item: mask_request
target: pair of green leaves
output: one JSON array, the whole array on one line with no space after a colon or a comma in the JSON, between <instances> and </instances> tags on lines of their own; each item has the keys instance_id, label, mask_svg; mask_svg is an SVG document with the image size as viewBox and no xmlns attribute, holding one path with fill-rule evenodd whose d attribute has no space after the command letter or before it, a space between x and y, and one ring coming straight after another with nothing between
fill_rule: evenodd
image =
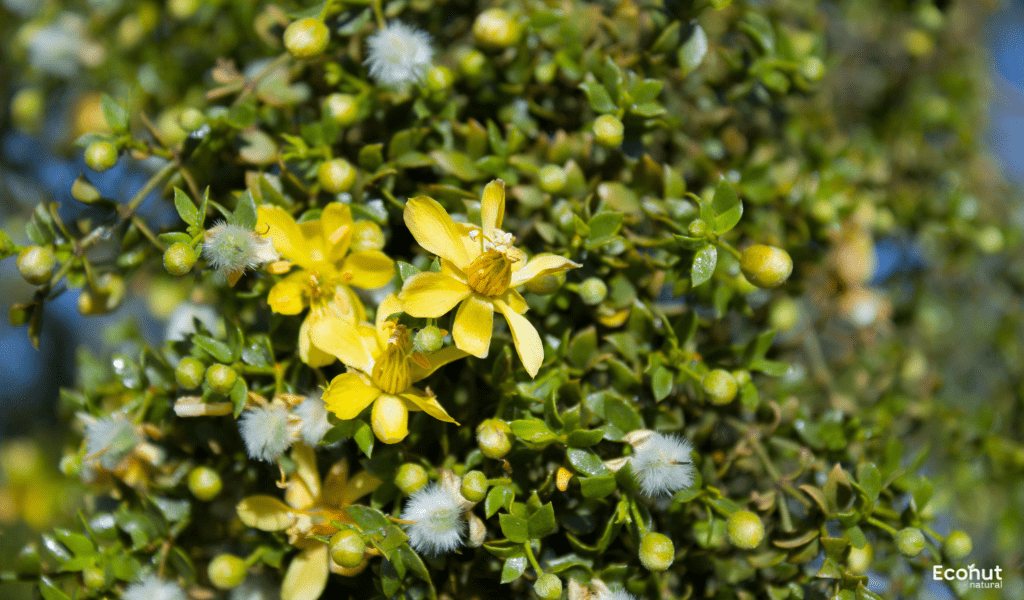
<instances>
[{"instance_id":1,"label":"pair of green leaves","mask_svg":"<svg viewBox=\"0 0 1024 600\"><path fill-rule=\"evenodd\" d=\"M710 280L717 265L718 255L718 248L715 242L717 237L729 232L737 225L743 214L743 205L731 183L724 178L719 181L712 199L698 198L699 210L699 219L707 225L707 235L700 237L692 237L688 235L674 235L677 242L684 248L695 251L691 269L691 286L696 287Z\"/></svg>"},{"instance_id":2,"label":"pair of green leaves","mask_svg":"<svg viewBox=\"0 0 1024 600\"><path fill-rule=\"evenodd\" d=\"M656 101L662 90L663 82L657 79L643 79L630 70L624 71L609 57L605 57L599 73L579 85L587 97L591 107L596 113L611 114L625 111L647 119L665 114L665 108Z\"/></svg>"}]
</instances>

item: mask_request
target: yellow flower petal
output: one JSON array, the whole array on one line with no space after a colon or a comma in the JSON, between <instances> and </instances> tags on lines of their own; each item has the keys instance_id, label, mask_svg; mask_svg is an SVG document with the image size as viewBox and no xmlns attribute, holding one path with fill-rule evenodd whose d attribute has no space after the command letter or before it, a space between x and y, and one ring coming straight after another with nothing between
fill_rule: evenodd
<instances>
[{"instance_id":1,"label":"yellow flower petal","mask_svg":"<svg viewBox=\"0 0 1024 600\"><path fill-rule=\"evenodd\" d=\"M470 290L467 284L456 279L449 275L429 271L416 274L406 280L399 295L404 311L412 316L420 318L437 318L445 314L470 295Z\"/></svg>"},{"instance_id":2,"label":"yellow flower petal","mask_svg":"<svg viewBox=\"0 0 1024 600\"><path fill-rule=\"evenodd\" d=\"M483 252L483 242L482 229L472 224L457 222L456 227L462 237L462 242L466 250L467 259L470 263ZM465 276L459 268L458 272L460 277L465 278ZM442 272L444 272L444 263L447 261L442 261Z\"/></svg>"},{"instance_id":3,"label":"yellow flower petal","mask_svg":"<svg viewBox=\"0 0 1024 600\"><path fill-rule=\"evenodd\" d=\"M235 508L240 520L247 526L265 531L279 531L290 527L294 521L294 517L292 513L292 508L274 496L264 495L255 495L244 498Z\"/></svg>"},{"instance_id":4,"label":"yellow flower petal","mask_svg":"<svg viewBox=\"0 0 1024 600\"><path fill-rule=\"evenodd\" d=\"M366 384L358 374L350 372L336 376L329 385L323 396L327 409L343 420L354 419L363 410L377 399L382 394L381 390Z\"/></svg>"},{"instance_id":5,"label":"yellow flower petal","mask_svg":"<svg viewBox=\"0 0 1024 600\"><path fill-rule=\"evenodd\" d=\"M453 326L453 337L457 347L481 359L487 356L493 329L493 307L491 303L480 299L475 296L469 296L460 306L456 314Z\"/></svg>"},{"instance_id":6,"label":"yellow flower petal","mask_svg":"<svg viewBox=\"0 0 1024 600\"><path fill-rule=\"evenodd\" d=\"M329 560L328 545L319 543L312 547L302 551L293 559L288 568L282 583L281 592L282 600L318 600L326 587L329 570Z\"/></svg>"},{"instance_id":7,"label":"yellow flower petal","mask_svg":"<svg viewBox=\"0 0 1024 600\"><path fill-rule=\"evenodd\" d=\"M423 394L413 388L407 393L401 394L401 398L407 402L407 405L411 404L410 408L414 410L422 410L432 417L441 421L458 424L444 409L437 401L434 397Z\"/></svg>"},{"instance_id":8,"label":"yellow flower petal","mask_svg":"<svg viewBox=\"0 0 1024 600\"><path fill-rule=\"evenodd\" d=\"M310 314L304 319L299 332L299 354L302 362L314 368L326 366L334 362L337 358L332 354L317 346L312 339L313 324L316 322L314 315Z\"/></svg>"},{"instance_id":9,"label":"yellow flower petal","mask_svg":"<svg viewBox=\"0 0 1024 600\"><path fill-rule=\"evenodd\" d=\"M272 311L279 314L294 315L301 313L308 303L309 283L308 273L304 271L299 271L287 276L272 287L268 296L268 303Z\"/></svg>"},{"instance_id":10,"label":"yellow flower petal","mask_svg":"<svg viewBox=\"0 0 1024 600\"><path fill-rule=\"evenodd\" d=\"M390 294L382 300L377 309L375 324L376 337L380 350L385 347L391 335L391 328L384 326L387 321L389 316L396 313L403 312L403 308L401 303L395 294ZM378 347L374 347L374 352L378 351Z\"/></svg>"},{"instance_id":11,"label":"yellow flower petal","mask_svg":"<svg viewBox=\"0 0 1024 600\"><path fill-rule=\"evenodd\" d=\"M328 244L323 233L322 226L319 220L298 223L298 226L304 242L303 242L309 253L307 259L310 264L324 262L328 260Z\"/></svg>"},{"instance_id":12,"label":"yellow flower petal","mask_svg":"<svg viewBox=\"0 0 1024 600\"><path fill-rule=\"evenodd\" d=\"M263 236L271 239L275 249L282 257L295 263L304 268L308 268L310 264L310 253L299 227L292 216L280 207L263 205L257 208L257 224L255 230Z\"/></svg>"},{"instance_id":13,"label":"yellow flower petal","mask_svg":"<svg viewBox=\"0 0 1024 600\"><path fill-rule=\"evenodd\" d=\"M454 346L446 346L440 350L427 355L423 355L429 363L429 368L426 368L414 362L412 369L412 381L415 382L425 378L444 365L467 356L466 352Z\"/></svg>"},{"instance_id":14,"label":"yellow flower petal","mask_svg":"<svg viewBox=\"0 0 1024 600\"><path fill-rule=\"evenodd\" d=\"M379 479L362 470L351 478L342 492L337 498L327 498L328 501L338 506L346 506L365 496L374 492L383 482Z\"/></svg>"},{"instance_id":15,"label":"yellow flower petal","mask_svg":"<svg viewBox=\"0 0 1024 600\"><path fill-rule=\"evenodd\" d=\"M543 345L539 334L529 320L519 314L508 305L500 301L494 301L495 306L502 312L508 322L516 349L527 371L531 377L535 377L544 359Z\"/></svg>"},{"instance_id":16,"label":"yellow flower petal","mask_svg":"<svg viewBox=\"0 0 1024 600\"><path fill-rule=\"evenodd\" d=\"M500 229L501 227L505 210L505 184L503 180L499 179L495 179L486 185L482 195L481 204L481 216L483 233L486 237L490 238L494 229Z\"/></svg>"},{"instance_id":17,"label":"yellow flower petal","mask_svg":"<svg viewBox=\"0 0 1024 600\"><path fill-rule=\"evenodd\" d=\"M340 259L345 256L349 249L354 224L349 206L336 202L332 202L325 207L319 220L322 235L328 246L328 253L326 260L335 263Z\"/></svg>"},{"instance_id":18,"label":"yellow flower petal","mask_svg":"<svg viewBox=\"0 0 1024 600\"><path fill-rule=\"evenodd\" d=\"M290 477L285 493L285 497L288 504L295 508L304 510L312 506L321 495L321 484L317 467L315 452L312 448L300 442L294 445L291 452L291 456L296 466L296 472Z\"/></svg>"},{"instance_id":19,"label":"yellow flower petal","mask_svg":"<svg viewBox=\"0 0 1024 600\"><path fill-rule=\"evenodd\" d=\"M529 308L529 307L522 295L517 291L511 288L510 288L499 298L519 314L524 314Z\"/></svg>"},{"instance_id":20,"label":"yellow flower petal","mask_svg":"<svg viewBox=\"0 0 1024 600\"><path fill-rule=\"evenodd\" d=\"M344 260L339 270L347 277L352 277L348 281L348 285L366 289L377 288L385 285L393 278L395 273L393 260L380 251L360 251L349 254Z\"/></svg>"},{"instance_id":21,"label":"yellow flower petal","mask_svg":"<svg viewBox=\"0 0 1024 600\"><path fill-rule=\"evenodd\" d=\"M561 256L550 254L539 254L528 261L523 267L516 271L513 271L511 283L511 287L518 287L539 276L581 267L581 265Z\"/></svg>"},{"instance_id":22,"label":"yellow flower petal","mask_svg":"<svg viewBox=\"0 0 1024 600\"><path fill-rule=\"evenodd\" d=\"M468 263L464 245L454 222L442 206L434 200L425 196L408 199L404 211L404 221L418 243L429 252L451 261L460 268L464 268Z\"/></svg>"},{"instance_id":23,"label":"yellow flower petal","mask_svg":"<svg viewBox=\"0 0 1024 600\"><path fill-rule=\"evenodd\" d=\"M336 357L348 366L368 373L372 370L373 360L372 352L368 351L361 338L366 335L375 337L374 331L367 326L356 325L332 316L324 316L317 319L306 319L310 323L309 336L316 347ZM374 339L373 347L377 346Z\"/></svg>"},{"instance_id":24,"label":"yellow flower petal","mask_svg":"<svg viewBox=\"0 0 1024 600\"><path fill-rule=\"evenodd\" d=\"M339 506L340 504L335 501L343 492L347 484L348 474L348 464L345 459L341 459L332 465L324 479L322 487L323 491L323 497L328 504Z\"/></svg>"}]
</instances>

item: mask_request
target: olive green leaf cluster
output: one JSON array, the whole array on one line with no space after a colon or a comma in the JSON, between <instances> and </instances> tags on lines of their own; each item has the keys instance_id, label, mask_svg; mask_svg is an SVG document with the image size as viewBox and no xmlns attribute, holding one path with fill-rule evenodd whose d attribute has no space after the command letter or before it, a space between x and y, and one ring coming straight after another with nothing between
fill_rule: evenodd
<instances>
[{"instance_id":1,"label":"olive green leaf cluster","mask_svg":"<svg viewBox=\"0 0 1024 600\"><path fill-rule=\"evenodd\" d=\"M81 354L79 379L59 400L75 434L59 465L67 480L84 482L89 499L72 522L55 522L0 572L0 581L32 582L44 599L141 597L158 589L169 598L570 598L868 599L930 596L938 585L958 597L996 598L1020 588L1019 541L1024 445L1019 441L1022 320L1019 222L1009 218L1008 191L982 146L986 87L978 43L983 10L972 3L691 1L588 3L332 0L314 4L176 1L87 3L73 28L69 9L48 5L0 25L17 43L2 51L6 63L24 65L9 105L12 122L22 133L40 132L49 118L47 97L74 96L70 140L91 171L66 184L78 208L43 202L0 237L0 252L31 286L7 314L37 345L55 297L76 289L82 315L109 314L134 294L177 324L159 341L121 327L112 356ZM1003 565L1005 588L983 591L931 578L934 565ZM146 171L147 183L127 200L103 197L96 176L120 163ZM39 52L38 29L70 26L80 51L71 63ZM879 241L909 248L894 275L880 273ZM5 497L24 504L24 485L5 475ZM177 218L157 226L144 209L157 203ZM410 303L411 290L438 303L437 311Z\"/></svg>"}]
</instances>

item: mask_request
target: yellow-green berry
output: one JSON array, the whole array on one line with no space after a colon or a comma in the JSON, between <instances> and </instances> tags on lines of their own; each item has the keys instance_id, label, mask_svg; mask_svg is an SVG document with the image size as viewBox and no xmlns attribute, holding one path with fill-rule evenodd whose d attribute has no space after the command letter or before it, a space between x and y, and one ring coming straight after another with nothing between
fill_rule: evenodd
<instances>
[{"instance_id":1,"label":"yellow-green berry","mask_svg":"<svg viewBox=\"0 0 1024 600\"><path fill-rule=\"evenodd\" d=\"M769 317L769 323L773 328L783 332L792 330L799 322L801 309L799 303L789 296L785 296L774 302L770 310Z\"/></svg>"},{"instance_id":2,"label":"yellow-green berry","mask_svg":"<svg viewBox=\"0 0 1024 600\"><path fill-rule=\"evenodd\" d=\"M189 472L188 479L188 486L189 490L195 498L204 501L209 501L218 496L222 490L223 484L220 474L215 470L206 466L199 466L194 468Z\"/></svg>"},{"instance_id":3,"label":"yellow-green berry","mask_svg":"<svg viewBox=\"0 0 1024 600\"><path fill-rule=\"evenodd\" d=\"M89 144L86 148L84 155L84 159L88 167L94 171L99 172L103 172L113 167L118 162L118 150L112 143L105 141L96 141Z\"/></svg>"},{"instance_id":4,"label":"yellow-green berry","mask_svg":"<svg viewBox=\"0 0 1024 600\"><path fill-rule=\"evenodd\" d=\"M774 288L783 284L791 275L793 268L792 259L786 251L777 247L760 244L756 244L747 248L742 252L740 261L741 271L750 283L762 288Z\"/></svg>"},{"instance_id":5,"label":"yellow-green berry","mask_svg":"<svg viewBox=\"0 0 1024 600\"><path fill-rule=\"evenodd\" d=\"M698 218L691 222L688 228L688 232L691 237L696 237L701 238L707 235L708 229L708 224L703 220Z\"/></svg>"},{"instance_id":6,"label":"yellow-green berry","mask_svg":"<svg viewBox=\"0 0 1024 600\"><path fill-rule=\"evenodd\" d=\"M418 331L414 337L413 346L416 351L427 354L440 350L443 344L443 336L439 328L432 325L423 328Z\"/></svg>"},{"instance_id":7,"label":"yellow-green berry","mask_svg":"<svg viewBox=\"0 0 1024 600\"><path fill-rule=\"evenodd\" d=\"M358 121L359 113L359 108L357 97L349 94L333 93L326 98L324 104L325 110L336 125L343 127L348 127L354 124Z\"/></svg>"},{"instance_id":8,"label":"yellow-green berry","mask_svg":"<svg viewBox=\"0 0 1024 600\"><path fill-rule=\"evenodd\" d=\"M398 469L395 476L394 482L401 492L406 496L411 495L424 487L429 481L428 473L423 466L413 463L404 463Z\"/></svg>"},{"instance_id":9,"label":"yellow-green berry","mask_svg":"<svg viewBox=\"0 0 1024 600\"><path fill-rule=\"evenodd\" d=\"M330 538L329 547L332 560L341 567L352 569L360 565L363 561L366 547L365 543L359 534L355 531L351 529L346 528L340 530Z\"/></svg>"},{"instance_id":10,"label":"yellow-green berry","mask_svg":"<svg viewBox=\"0 0 1024 600\"><path fill-rule=\"evenodd\" d=\"M622 143L624 135L624 125L619 119L612 115L606 114L596 118L593 124L593 130L597 143L607 148L613 148L618 146Z\"/></svg>"},{"instance_id":11,"label":"yellow-green berry","mask_svg":"<svg viewBox=\"0 0 1024 600\"><path fill-rule=\"evenodd\" d=\"M477 438L478 446L484 455L493 459L501 459L510 452L514 439L510 426L504 421L497 419L489 419L480 423L477 429Z\"/></svg>"},{"instance_id":12,"label":"yellow-green berry","mask_svg":"<svg viewBox=\"0 0 1024 600\"><path fill-rule=\"evenodd\" d=\"M78 311L84 315L98 315L107 313L118 307L124 298L126 288L123 278L113 273L105 273L96 278L94 286L86 286L78 297Z\"/></svg>"},{"instance_id":13,"label":"yellow-green berry","mask_svg":"<svg viewBox=\"0 0 1024 600\"><path fill-rule=\"evenodd\" d=\"M426 73L425 83L428 90L437 93L443 92L451 88L455 81L455 75L450 69L444 66L436 66Z\"/></svg>"},{"instance_id":14,"label":"yellow-green berry","mask_svg":"<svg viewBox=\"0 0 1024 600\"><path fill-rule=\"evenodd\" d=\"M546 573L538 577L534 585L534 590L541 600L555 600L561 597L562 589L562 582L554 573Z\"/></svg>"},{"instance_id":15,"label":"yellow-green berry","mask_svg":"<svg viewBox=\"0 0 1024 600\"><path fill-rule=\"evenodd\" d=\"M409 413L407 405L398 397L388 394L383 394L374 402L371 412L371 426L377 438L387 444L393 444L402 441L408 434L408 417Z\"/></svg>"},{"instance_id":16,"label":"yellow-green berry","mask_svg":"<svg viewBox=\"0 0 1024 600\"><path fill-rule=\"evenodd\" d=\"M973 549L972 541L969 535L962 531L952 531L945 540L943 546L943 552L951 559L956 561L961 560L970 554Z\"/></svg>"},{"instance_id":17,"label":"yellow-green berry","mask_svg":"<svg viewBox=\"0 0 1024 600\"><path fill-rule=\"evenodd\" d=\"M596 277L590 277L582 282L579 286L578 291L582 301L586 304L591 306L599 304L607 298L608 288L604 281Z\"/></svg>"},{"instance_id":18,"label":"yellow-green berry","mask_svg":"<svg viewBox=\"0 0 1024 600\"><path fill-rule=\"evenodd\" d=\"M207 573L211 583L215 587L222 590L232 589L241 584L245 577L247 569L244 560L236 556L229 554L221 554L213 559L208 566Z\"/></svg>"},{"instance_id":19,"label":"yellow-green berry","mask_svg":"<svg viewBox=\"0 0 1024 600\"><path fill-rule=\"evenodd\" d=\"M379 226L371 221L355 221L352 227L352 234L350 248L351 252L382 250L386 242L383 232Z\"/></svg>"},{"instance_id":20,"label":"yellow-green berry","mask_svg":"<svg viewBox=\"0 0 1024 600\"><path fill-rule=\"evenodd\" d=\"M184 389L195 389L202 383L206 368L201 361L193 357L186 357L180 360L175 370L175 376L178 386Z\"/></svg>"},{"instance_id":21,"label":"yellow-green berry","mask_svg":"<svg viewBox=\"0 0 1024 600\"><path fill-rule=\"evenodd\" d=\"M42 124L44 111L45 97L42 91L37 88L25 88L15 93L11 100L11 117L15 126L24 131L32 132L37 131Z\"/></svg>"},{"instance_id":22,"label":"yellow-green berry","mask_svg":"<svg viewBox=\"0 0 1024 600\"><path fill-rule=\"evenodd\" d=\"M921 530L915 527L906 527L897 532L895 539L895 543L898 550L905 557L910 558L918 556L924 549L925 543L925 539Z\"/></svg>"},{"instance_id":23,"label":"yellow-green berry","mask_svg":"<svg viewBox=\"0 0 1024 600\"><path fill-rule=\"evenodd\" d=\"M183 242L175 242L168 247L163 256L163 263L166 270L172 275L177 276L181 276L190 272L196 261L198 255L190 244Z\"/></svg>"},{"instance_id":24,"label":"yellow-green berry","mask_svg":"<svg viewBox=\"0 0 1024 600\"><path fill-rule=\"evenodd\" d=\"M88 588L96 590L101 589L106 586L106 579L104 569L94 565L82 570L82 577L84 585Z\"/></svg>"},{"instance_id":25,"label":"yellow-green berry","mask_svg":"<svg viewBox=\"0 0 1024 600\"><path fill-rule=\"evenodd\" d=\"M481 52L477 50L472 50L463 54L459 62L459 66L464 75L472 79L478 76L482 73L487 61L486 56Z\"/></svg>"},{"instance_id":26,"label":"yellow-green berry","mask_svg":"<svg viewBox=\"0 0 1024 600\"><path fill-rule=\"evenodd\" d=\"M756 548L762 541L765 533L764 526L760 518L750 511L742 510L734 513L728 518L726 525L727 535L730 543L737 548L746 549Z\"/></svg>"},{"instance_id":27,"label":"yellow-green berry","mask_svg":"<svg viewBox=\"0 0 1024 600\"><path fill-rule=\"evenodd\" d=\"M514 16L507 11L499 8L493 8L484 11L477 16L472 29L475 40L482 47L497 50L503 49L514 45L520 40L521 28Z\"/></svg>"},{"instance_id":28,"label":"yellow-green berry","mask_svg":"<svg viewBox=\"0 0 1024 600\"><path fill-rule=\"evenodd\" d=\"M329 193L340 193L349 191L355 182L356 178L356 170L346 159L334 159L322 163L318 169L318 180L322 188Z\"/></svg>"},{"instance_id":29,"label":"yellow-green berry","mask_svg":"<svg viewBox=\"0 0 1024 600\"><path fill-rule=\"evenodd\" d=\"M237 373L229 366L222 364L213 364L207 370L205 376L206 381L214 392L225 394L229 394L237 379Z\"/></svg>"},{"instance_id":30,"label":"yellow-green berry","mask_svg":"<svg viewBox=\"0 0 1024 600\"><path fill-rule=\"evenodd\" d=\"M170 0L167 5L168 12L174 17L179 20L185 20L193 16L198 10L201 4L201 0Z\"/></svg>"},{"instance_id":31,"label":"yellow-green berry","mask_svg":"<svg viewBox=\"0 0 1024 600\"><path fill-rule=\"evenodd\" d=\"M568 181L568 177L564 169L557 165L549 164L541 168L538 173L538 184L543 191L554 194L561 192L566 186Z\"/></svg>"},{"instance_id":32,"label":"yellow-green berry","mask_svg":"<svg viewBox=\"0 0 1024 600\"><path fill-rule=\"evenodd\" d=\"M857 574L865 573L870 566L873 555L873 550L870 544L865 544L864 548L851 547L847 560L847 569L850 573Z\"/></svg>"},{"instance_id":33,"label":"yellow-green berry","mask_svg":"<svg viewBox=\"0 0 1024 600\"><path fill-rule=\"evenodd\" d=\"M30 283L37 285L43 284L49 280L56 265L56 259L54 251L50 248L45 246L30 246L20 252L16 260L16 266L21 276Z\"/></svg>"},{"instance_id":34,"label":"yellow-green berry","mask_svg":"<svg viewBox=\"0 0 1024 600\"><path fill-rule=\"evenodd\" d=\"M292 22L285 30L283 38L285 47L292 56L302 59L313 58L323 53L328 44L330 35L328 29L324 23L318 19L311 17L306 17Z\"/></svg>"},{"instance_id":35,"label":"yellow-green berry","mask_svg":"<svg viewBox=\"0 0 1024 600\"><path fill-rule=\"evenodd\" d=\"M738 383L735 377L729 372L723 369L714 369L705 374L701 382L702 389L709 400L712 404L723 405L730 403L736 397L738 390Z\"/></svg>"},{"instance_id":36,"label":"yellow-green berry","mask_svg":"<svg viewBox=\"0 0 1024 600\"><path fill-rule=\"evenodd\" d=\"M526 288L529 292L540 295L546 295L554 293L560 289L564 283L565 279L565 271L557 273L547 273L533 278L526 283Z\"/></svg>"},{"instance_id":37,"label":"yellow-green berry","mask_svg":"<svg viewBox=\"0 0 1024 600\"><path fill-rule=\"evenodd\" d=\"M462 479L461 492L464 498L472 502L477 502L481 501L485 498L488 488L487 479L483 472L475 470L465 474Z\"/></svg>"},{"instance_id":38,"label":"yellow-green berry","mask_svg":"<svg viewBox=\"0 0 1024 600\"><path fill-rule=\"evenodd\" d=\"M178 119L181 127L183 129L190 132L198 130L205 122L205 116L202 111L194 108L185 108L180 114Z\"/></svg>"},{"instance_id":39,"label":"yellow-green berry","mask_svg":"<svg viewBox=\"0 0 1024 600\"><path fill-rule=\"evenodd\" d=\"M670 567L674 561L675 555L675 551L673 543L668 537L663 534L655 532L648 532L642 539L639 552L639 557L641 562L646 569L653 572L660 572L664 571Z\"/></svg>"}]
</instances>

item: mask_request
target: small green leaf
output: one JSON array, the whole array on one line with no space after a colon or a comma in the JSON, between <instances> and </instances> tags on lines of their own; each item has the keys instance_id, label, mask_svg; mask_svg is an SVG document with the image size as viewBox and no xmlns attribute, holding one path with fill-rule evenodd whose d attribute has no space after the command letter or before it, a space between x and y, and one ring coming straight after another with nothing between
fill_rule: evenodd
<instances>
[{"instance_id":1,"label":"small green leaf","mask_svg":"<svg viewBox=\"0 0 1024 600\"><path fill-rule=\"evenodd\" d=\"M233 416L237 419L245 408L248 395L248 389L244 378L239 377L235 382L230 391L229 396L232 402L233 408Z\"/></svg>"},{"instance_id":2,"label":"small green leaf","mask_svg":"<svg viewBox=\"0 0 1024 600\"><path fill-rule=\"evenodd\" d=\"M363 421L359 421L355 431L353 437L361 451L368 457L372 457L375 437L370 426Z\"/></svg>"},{"instance_id":3,"label":"small green leaf","mask_svg":"<svg viewBox=\"0 0 1024 600\"><path fill-rule=\"evenodd\" d=\"M225 343L208 336L202 335L193 335L191 339L194 344L209 354L220 363L233 363L238 357L234 355L230 347Z\"/></svg>"},{"instance_id":4,"label":"small green leaf","mask_svg":"<svg viewBox=\"0 0 1024 600\"><path fill-rule=\"evenodd\" d=\"M251 101L233 106L229 109L227 116L228 122L237 129L244 129L253 123L257 115L255 101Z\"/></svg>"},{"instance_id":5,"label":"small green leaf","mask_svg":"<svg viewBox=\"0 0 1024 600\"><path fill-rule=\"evenodd\" d=\"M521 547L517 554L506 559L502 571L501 580L501 584L505 584L513 581L519 578L525 571L528 565L528 561Z\"/></svg>"},{"instance_id":6,"label":"small green leaf","mask_svg":"<svg viewBox=\"0 0 1024 600\"><path fill-rule=\"evenodd\" d=\"M656 401L660 402L666 398L671 393L673 386L673 377L671 372L663 366L657 366L651 374L651 378L652 392Z\"/></svg>"},{"instance_id":7,"label":"small green leaf","mask_svg":"<svg viewBox=\"0 0 1024 600\"><path fill-rule=\"evenodd\" d=\"M697 251L694 257L691 270L691 286L696 287L708 281L713 275L717 262L717 248L714 244L706 243L702 248Z\"/></svg>"},{"instance_id":8,"label":"small green leaf","mask_svg":"<svg viewBox=\"0 0 1024 600\"><path fill-rule=\"evenodd\" d=\"M175 207L179 215L184 222L190 225L198 227L202 227L204 220L198 209L186 193L175 186L174 191L174 201Z\"/></svg>"},{"instance_id":9,"label":"small green leaf","mask_svg":"<svg viewBox=\"0 0 1024 600\"><path fill-rule=\"evenodd\" d=\"M596 215L587 222L587 227L589 231L586 235L587 239L586 248L590 250L597 248L612 241L615 237L621 227L624 216L622 212L603 212Z\"/></svg>"},{"instance_id":10,"label":"small green leaf","mask_svg":"<svg viewBox=\"0 0 1024 600\"><path fill-rule=\"evenodd\" d=\"M499 509L504 508L509 511L515 496L514 492L509 485L499 485L494 487L489 491L485 500L485 513L487 518L492 517Z\"/></svg>"},{"instance_id":11,"label":"small green leaf","mask_svg":"<svg viewBox=\"0 0 1024 600\"><path fill-rule=\"evenodd\" d=\"M531 539L536 539L544 537L554 532L557 528L552 504L549 502L542 506L529 517L528 522L528 531Z\"/></svg>"},{"instance_id":12,"label":"small green leaf","mask_svg":"<svg viewBox=\"0 0 1024 600\"><path fill-rule=\"evenodd\" d=\"M858 482L868 498L869 502L873 503L877 500L882 488L882 479L881 474L877 467L872 463L862 463L858 469Z\"/></svg>"},{"instance_id":13,"label":"small green leaf","mask_svg":"<svg viewBox=\"0 0 1024 600\"><path fill-rule=\"evenodd\" d=\"M614 492L617 488L617 484L614 475L601 475L597 476L584 477L580 479L581 491L582 495L586 498L602 498L607 496Z\"/></svg>"},{"instance_id":14,"label":"small green leaf","mask_svg":"<svg viewBox=\"0 0 1024 600\"><path fill-rule=\"evenodd\" d=\"M702 27L698 24L694 23L690 35L684 43L679 47L678 56L679 64L684 76L694 71L702 62L708 51L708 39L706 34Z\"/></svg>"},{"instance_id":15,"label":"small green leaf","mask_svg":"<svg viewBox=\"0 0 1024 600\"><path fill-rule=\"evenodd\" d=\"M104 94L101 99L101 109L107 123L114 132L118 134L128 133L129 121L127 110L118 102L108 95Z\"/></svg>"},{"instance_id":16,"label":"small green leaf","mask_svg":"<svg viewBox=\"0 0 1024 600\"><path fill-rule=\"evenodd\" d=\"M761 48L766 54L773 54L775 50L776 41L774 29L770 21L763 15L757 12L750 11L745 14L743 19L740 23L739 28L747 33Z\"/></svg>"},{"instance_id":17,"label":"small green leaf","mask_svg":"<svg viewBox=\"0 0 1024 600\"><path fill-rule=\"evenodd\" d=\"M0 261L16 253L16 246L10 238L4 231L0 230Z\"/></svg>"},{"instance_id":18,"label":"small green leaf","mask_svg":"<svg viewBox=\"0 0 1024 600\"><path fill-rule=\"evenodd\" d=\"M654 101L661 93L663 86L663 81L656 79L644 79L636 84L630 91L630 94L634 103L645 103Z\"/></svg>"},{"instance_id":19,"label":"small green leaf","mask_svg":"<svg viewBox=\"0 0 1024 600\"><path fill-rule=\"evenodd\" d=\"M603 475L609 472L607 468L595 452L586 449L571 448L566 453L569 460L573 467L579 472L588 475Z\"/></svg>"},{"instance_id":20,"label":"small green leaf","mask_svg":"<svg viewBox=\"0 0 1024 600\"><path fill-rule=\"evenodd\" d=\"M511 541L518 543L524 543L528 541L529 537L529 530L527 520L505 513L499 514L499 521L502 532L505 537Z\"/></svg>"},{"instance_id":21,"label":"small green leaf","mask_svg":"<svg viewBox=\"0 0 1024 600\"><path fill-rule=\"evenodd\" d=\"M390 523L386 516L380 511L374 508L361 505L350 505L343 509L346 513L358 527L366 533L372 533L380 531L386 528Z\"/></svg>"},{"instance_id":22,"label":"small green leaf","mask_svg":"<svg viewBox=\"0 0 1024 600\"><path fill-rule=\"evenodd\" d=\"M46 576L40 578L39 589L44 600L71 600L70 597L54 585Z\"/></svg>"},{"instance_id":23,"label":"small green leaf","mask_svg":"<svg viewBox=\"0 0 1024 600\"><path fill-rule=\"evenodd\" d=\"M484 173L479 170L469 156L463 153L455 151L435 150L429 154L436 165L446 172L464 181L475 181L484 177Z\"/></svg>"},{"instance_id":24,"label":"small green leaf","mask_svg":"<svg viewBox=\"0 0 1024 600\"><path fill-rule=\"evenodd\" d=\"M584 448L596 445L604 438L604 430L600 428L591 430L585 429L580 429L570 432L567 437L567 445L571 447L580 448Z\"/></svg>"},{"instance_id":25,"label":"small green leaf","mask_svg":"<svg viewBox=\"0 0 1024 600\"><path fill-rule=\"evenodd\" d=\"M717 185L712 205L716 216L714 222L714 230L716 235L721 235L731 230L741 219L743 212L743 205L731 183L723 177Z\"/></svg>"},{"instance_id":26,"label":"small green leaf","mask_svg":"<svg viewBox=\"0 0 1024 600\"><path fill-rule=\"evenodd\" d=\"M556 435L541 419L526 419L511 421L510 427L517 438L535 444L547 444L557 439Z\"/></svg>"},{"instance_id":27,"label":"small green leaf","mask_svg":"<svg viewBox=\"0 0 1024 600\"><path fill-rule=\"evenodd\" d=\"M595 112L602 113L612 113L616 112L618 108L612 99L606 88L596 81L586 81L579 85L587 97L591 107Z\"/></svg>"},{"instance_id":28,"label":"small green leaf","mask_svg":"<svg viewBox=\"0 0 1024 600\"><path fill-rule=\"evenodd\" d=\"M249 230L254 230L257 223L257 212L254 198L250 192L246 190L239 199L234 211L233 216L236 224Z\"/></svg>"}]
</instances>

